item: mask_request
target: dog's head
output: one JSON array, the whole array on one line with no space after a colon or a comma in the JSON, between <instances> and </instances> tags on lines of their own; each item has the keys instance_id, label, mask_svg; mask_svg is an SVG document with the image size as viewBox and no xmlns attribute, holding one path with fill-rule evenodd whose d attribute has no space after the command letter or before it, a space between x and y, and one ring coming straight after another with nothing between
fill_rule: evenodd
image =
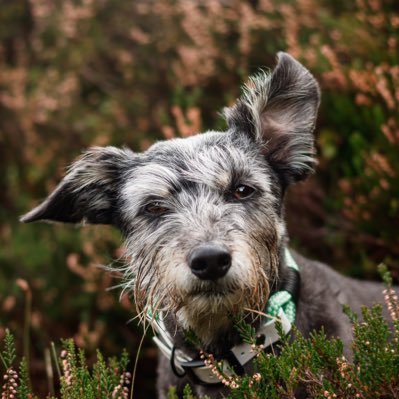
<instances>
[{"instance_id":1,"label":"dog's head","mask_svg":"<svg viewBox=\"0 0 399 399\"><path fill-rule=\"evenodd\" d=\"M156 143L144 153L134 153L129 150L111 147L91 149L73 164L66 176L52 194L40 205L22 218L24 222L43 220L76 223L84 221L88 223L112 224L121 229L126 239L126 246L129 260L126 269L126 288L133 289L139 310L162 309L175 315L182 328L194 328L205 341L210 322L213 329L226 326L228 313L237 314L249 309L263 310L268 297L270 285L278 274L279 258L285 235L285 227L282 215L282 201L285 189L292 182L304 179L312 170L314 158L313 132L319 103L319 90L315 79L301 64L285 53L279 53L277 67L269 74L261 73L250 80L241 98L224 112L228 126L227 132L211 131L187 138Z\"/></svg>"}]
</instances>

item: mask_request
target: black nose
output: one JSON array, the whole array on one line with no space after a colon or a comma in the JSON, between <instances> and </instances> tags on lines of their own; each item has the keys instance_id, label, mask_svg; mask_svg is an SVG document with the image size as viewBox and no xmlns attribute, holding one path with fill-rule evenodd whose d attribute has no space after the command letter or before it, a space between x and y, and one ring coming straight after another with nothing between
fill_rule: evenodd
<instances>
[{"instance_id":1,"label":"black nose","mask_svg":"<svg viewBox=\"0 0 399 399\"><path fill-rule=\"evenodd\" d=\"M215 280L224 276L231 266L231 255L225 248L214 245L204 245L194 250L189 259L189 265L194 275L203 280Z\"/></svg>"}]
</instances>

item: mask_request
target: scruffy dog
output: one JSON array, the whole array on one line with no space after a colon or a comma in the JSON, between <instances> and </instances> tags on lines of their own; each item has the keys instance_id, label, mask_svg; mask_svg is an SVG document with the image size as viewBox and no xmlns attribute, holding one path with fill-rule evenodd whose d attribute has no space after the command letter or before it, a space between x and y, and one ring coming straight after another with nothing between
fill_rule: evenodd
<instances>
[{"instance_id":1,"label":"scruffy dog","mask_svg":"<svg viewBox=\"0 0 399 399\"><path fill-rule=\"evenodd\" d=\"M160 398L165 398L169 385L176 385L180 394L186 383L190 383L197 394L220 398L229 391L204 366L198 355L199 348L187 339L187 331L193 332L205 350L230 365L226 373L251 371L251 355L233 325L232 317L241 316L256 328L266 347L277 341L273 322L258 315L266 313L271 294L285 292L289 299L277 301L277 316L283 319L283 327L287 334L293 322L304 335L323 326L327 334L341 337L347 345L351 337L351 326L340 308L344 302L358 312L361 304L369 305L376 300L382 302L381 286L371 283L361 283L339 275L321 263L308 260L288 249L282 199L289 184L305 179L312 172L315 161L313 133L320 97L318 84L308 70L286 53L279 53L277 65L271 73L261 73L251 79L240 99L224 112L228 127L226 132L210 131L188 138L159 142L143 153L111 147L89 149L72 167L54 192L40 205L22 218L24 222L44 220L72 223L112 224L119 228L126 239L127 259L125 288L134 291L135 300L143 320L148 319L157 333L156 341L160 348L158 388ZM284 304L290 304L294 311L284 310Z\"/></svg>"}]
</instances>

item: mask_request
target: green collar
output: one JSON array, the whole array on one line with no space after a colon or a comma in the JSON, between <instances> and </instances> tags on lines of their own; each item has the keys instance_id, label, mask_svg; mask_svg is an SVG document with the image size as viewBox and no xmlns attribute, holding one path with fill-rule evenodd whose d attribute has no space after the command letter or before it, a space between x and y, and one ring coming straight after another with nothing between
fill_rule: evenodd
<instances>
[{"instance_id":1,"label":"green collar","mask_svg":"<svg viewBox=\"0 0 399 399\"><path fill-rule=\"evenodd\" d=\"M288 268L288 281L284 283L282 289L271 295L268 301L266 309L266 313L273 318L276 318L281 308L292 325L295 321L296 313L296 298L299 287L299 268L287 247L285 250L285 257L286 265Z\"/></svg>"}]
</instances>

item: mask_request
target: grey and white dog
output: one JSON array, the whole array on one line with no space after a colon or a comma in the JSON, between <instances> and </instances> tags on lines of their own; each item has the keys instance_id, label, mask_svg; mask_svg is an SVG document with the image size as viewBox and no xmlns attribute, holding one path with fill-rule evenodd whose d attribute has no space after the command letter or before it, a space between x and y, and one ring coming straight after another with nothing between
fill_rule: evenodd
<instances>
[{"instance_id":1,"label":"grey and white dog","mask_svg":"<svg viewBox=\"0 0 399 399\"><path fill-rule=\"evenodd\" d=\"M142 154L112 147L90 149L72 165L65 178L45 201L22 218L23 223L41 220L76 223L112 224L121 230L126 240L127 258L125 289L133 291L137 307L142 316L162 312L163 322L174 347L193 360L198 352L186 339L185 331L192 330L203 344L202 348L218 357L240 342L240 337L232 323L231 315L241 315L257 329L260 322L256 315L264 311L271 291L276 289L287 273L285 252L287 245L283 200L288 185L307 178L315 165L313 133L320 99L318 84L308 70L286 53L279 53L277 65L271 73L261 73L251 79L240 99L224 112L228 127L226 132L210 131L187 138L158 142ZM300 288L297 300L296 326L304 335L323 326L327 334L341 337L347 345L351 337L351 327L341 308L344 302L356 310L375 301L382 302L381 288L378 284L358 282L342 276L320 263L308 260L291 251L300 271ZM158 389L160 398L165 398L169 385L176 385L179 393L188 381L197 394L220 398L228 388L210 384L197 384L189 374L178 378L164 355L160 355ZM249 362L244 370L252 368Z\"/></svg>"}]
</instances>

